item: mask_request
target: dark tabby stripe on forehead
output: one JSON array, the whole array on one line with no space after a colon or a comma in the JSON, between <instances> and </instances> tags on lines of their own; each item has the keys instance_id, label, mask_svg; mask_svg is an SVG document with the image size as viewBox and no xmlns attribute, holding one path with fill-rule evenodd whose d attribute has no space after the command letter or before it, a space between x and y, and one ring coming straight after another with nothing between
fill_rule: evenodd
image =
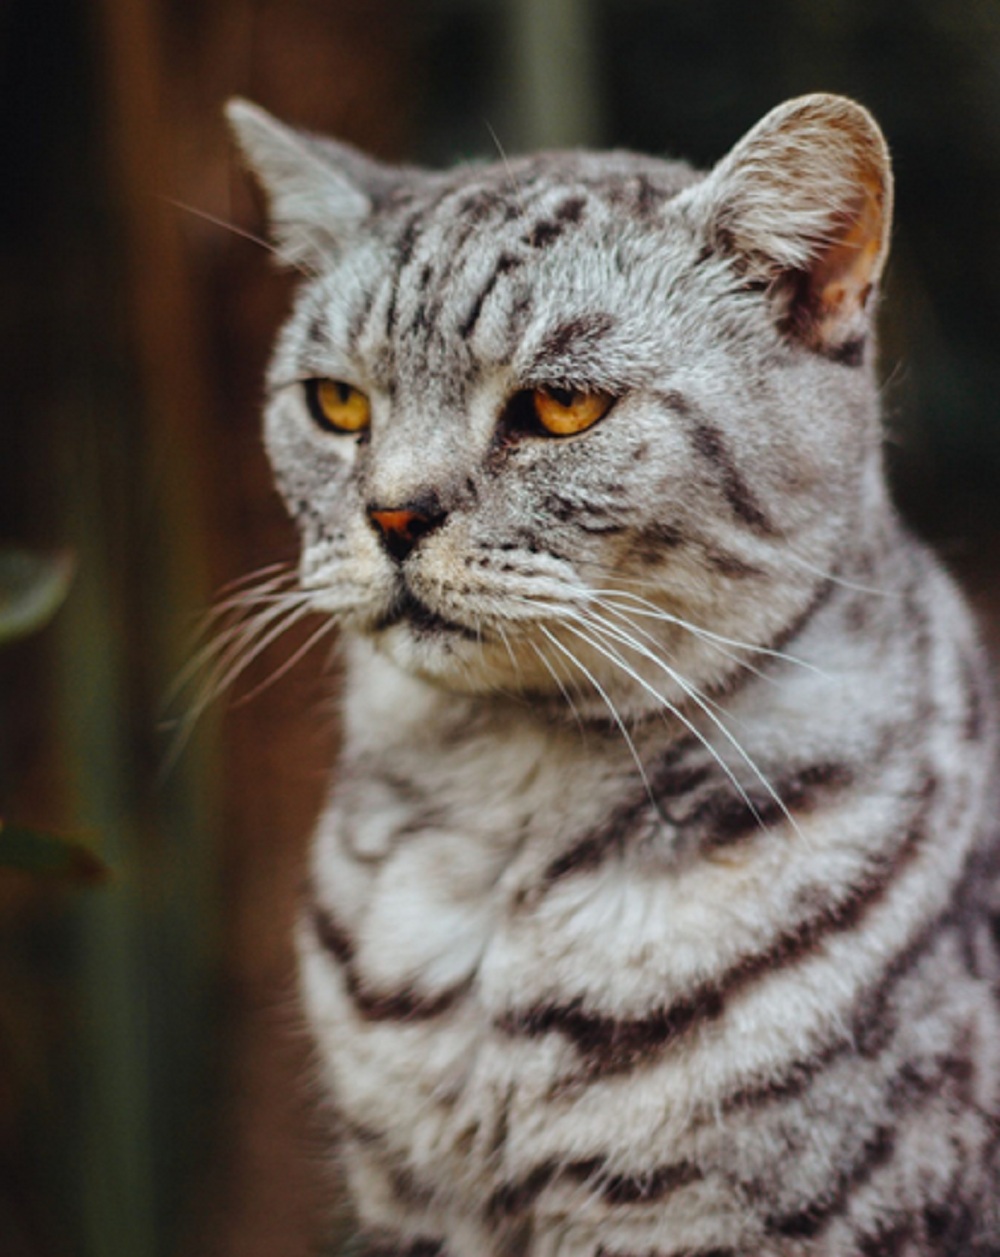
<instances>
[{"instance_id":1,"label":"dark tabby stripe on forehead","mask_svg":"<svg viewBox=\"0 0 1000 1257\"><path fill-rule=\"evenodd\" d=\"M536 250L546 248L558 240L565 230L565 224L549 219L544 219L535 223L522 237L523 242L531 248Z\"/></svg>"},{"instance_id":2,"label":"dark tabby stripe on forehead","mask_svg":"<svg viewBox=\"0 0 1000 1257\"><path fill-rule=\"evenodd\" d=\"M320 309L315 312L309 324L306 335L307 343L322 348L326 343L326 310Z\"/></svg>"},{"instance_id":3,"label":"dark tabby stripe on forehead","mask_svg":"<svg viewBox=\"0 0 1000 1257\"><path fill-rule=\"evenodd\" d=\"M513 253L503 252L498 258L493 270L472 302L468 312L459 327L459 334L464 341L472 335L480 318L484 304L502 276L507 274L523 264L523 259Z\"/></svg>"},{"instance_id":4,"label":"dark tabby stripe on forehead","mask_svg":"<svg viewBox=\"0 0 1000 1257\"><path fill-rule=\"evenodd\" d=\"M583 196L576 195L569 197L558 205L554 211L554 219L563 224L576 224L582 219L587 199Z\"/></svg>"},{"instance_id":5,"label":"dark tabby stripe on forehead","mask_svg":"<svg viewBox=\"0 0 1000 1257\"><path fill-rule=\"evenodd\" d=\"M575 317L553 328L545 337L535 359L535 370L543 370L554 361L559 365L559 360L571 355L592 355L599 351L601 341L611 332L615 325L615 320L607 313L596 312Z\"/></svg>"},{"instance_id":6,"label":"dark tabby stripe on forehead","mask_svg":"<svg viewBox=\"0 0 1000 1257\"><path fill-rule=\"evenodd\" d=\"M444 190L427 205L421 205L409 215L395 239L394 252L394 272L391 282L391 291L385 319L384 338L387 343L391 344L396 325L398 299L404 273L412 260L418 237L434 209L449 193Z\"/></svg>"},{"instance_id":7,"label":"dark tabby stripe on forehead","mask_svg":"<svg viewBox=\"0 0 1000 1257\"><path fill-rule=\"evenodd\" d=\"M368 326L379 290L378 286L370 283L365 292L364 297L351 317L348 332L348 346L352 351L357 352L359 343Z\"/></svg>"}]
</instances>

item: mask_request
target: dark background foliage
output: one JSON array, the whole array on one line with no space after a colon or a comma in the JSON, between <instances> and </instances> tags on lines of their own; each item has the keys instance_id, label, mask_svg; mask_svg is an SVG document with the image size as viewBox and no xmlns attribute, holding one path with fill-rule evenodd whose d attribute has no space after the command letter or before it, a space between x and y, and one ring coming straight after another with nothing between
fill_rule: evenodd
<instances>
[{"instance_id":1,"label":"dark background foliage","mask_svg":"<svg viewBox=\"0 0 1000 1257\"><path fill-rule=\"evenodd\" d=\"M268 342L289 297L263 251L209 220L261 231L257 197L233 164L219 106L233 92L253 98L290 120L349 139L384 157L439 162L557 143L623 145L711 162L779 99L813 89L847 92L870 106L884 125L897 162L897 224L883 310L882 363L893 474L905 512L938 545L988 613L994 601L1000 509L1000 359L993 346L1000 319L1000 7L992 0L756 0L425 0L49 0L0 6L3 338L7 367L0 423L0 542L75 551L72 593L48 629L0 653L0 817L93 840L116 872L109 886L80 890L0 871L0 1252L6 1257L165 1257L168 1253L297 1257L341 1242L322 1119L310 1115L310 1064L293 1008L289 935L305 845L335 741L334 675L312 656L247 705L237 704L305 640L294 632L254 663L232 701L215 706L168 773L159 703L190 649L190 624L221 583L294 553L256 438L257 401Z\"/></svg>"}]
</instances>

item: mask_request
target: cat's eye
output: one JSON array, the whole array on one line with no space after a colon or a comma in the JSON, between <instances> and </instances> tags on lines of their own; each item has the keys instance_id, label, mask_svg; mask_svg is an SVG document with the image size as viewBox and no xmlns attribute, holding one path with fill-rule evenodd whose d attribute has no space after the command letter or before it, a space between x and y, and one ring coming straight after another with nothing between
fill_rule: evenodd
<instances>
[{"instance_id":1,"label":"cat's eye","mask_svg":"<svg viewBox=\"0 0 1000 1257\"><path fill-rule=\"evenodd\" d=\"M599 421L609 411L614 399L607 394L596 392L586 392L550 386L533 390L531 394L531 403L535 419L545 432L553 436L570 436L584 431Z\"/></svg>"},{"instance_id":2,"label":"cat's eye","mask_svg":"<svg viewBox=\"0 0 1000 1257\"><path fill-rule=\"evenodd\" d=\"M315 378L304 381L305 397L311 417L324 430L350 434L357 434L367 429L370 422L370 403L365 394L346 382L323 378Z\"/></svg>"}]
</instances>

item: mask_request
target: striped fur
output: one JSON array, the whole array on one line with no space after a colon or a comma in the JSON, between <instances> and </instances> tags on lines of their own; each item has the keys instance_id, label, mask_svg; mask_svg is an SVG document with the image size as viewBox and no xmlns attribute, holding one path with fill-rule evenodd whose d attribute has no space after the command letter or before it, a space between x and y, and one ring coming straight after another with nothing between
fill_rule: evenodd
<instances>
[{"instance_id":1,"label":"striped fur","mask_svg":"<svg viewBox=\"0 0 1000 1257\"><path fill-rule=\"evenodd\" d=\"M342 763L318 829L299 940L303 997L324 1085L341 1122L345 1173L370 1253L391 1257L878 1257L1000 1253L1000 1036L994 715L984 661L964 603L938 564L900 525L885 494L870 322L891 219L891 180L882 137L863 109L836 97L808 97L776 109L710 173L630 155L553 154L435 175L380 166L345 147L292 132L248 105L233 105L233 123L269 194L280 255L306 275L271 370L265 434L278 482L302 531L300 582L314 607L341 624L347 668ZM519 397L543 385L609 394L615 405L585 434L555 440L525 426ZM373 422L359 438L322 431L309 419L300 381L341 379L368 394ZM410 549L382 545L370 512L416 511L423 533Z\"/></svg>"}]
</instances>

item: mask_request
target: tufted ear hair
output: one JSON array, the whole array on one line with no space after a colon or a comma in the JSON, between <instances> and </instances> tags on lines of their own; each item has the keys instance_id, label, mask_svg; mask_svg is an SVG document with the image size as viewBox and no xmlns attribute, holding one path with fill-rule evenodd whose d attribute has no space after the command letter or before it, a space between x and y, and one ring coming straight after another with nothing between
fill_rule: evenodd
<instances>
[{"instance_id":1,"label":"tufted ear hair","mask_svg":"<svg viewBox=\"0 0 1000 1257\"><path fill-rule=\"evenodd\" d=\"M817 94L791 100L769 112L690 193L713 249L732 255L749 280L767 284L782 301L782 320L788 333L828 356L848 362L860 360L869 326L872 300L888 251L892 204L892 176L887 146L877 125L865 108L841 96Z\"/></svg>"},{"instance_id":2,"label":"tufted ear hair","mask_svg":"<svg viewBox=\"0 0 1000 1257\"><path fill-rule=\"evenodd\" d=\"M345 144L301 132L283 124L260 107L235 97L227 103L225 112L246 162L267 194L272 231L282 263L306 269L318 269L348 241L360 233L378 201L396 185L396 173Z\"/></svg>"}]
</instances>

